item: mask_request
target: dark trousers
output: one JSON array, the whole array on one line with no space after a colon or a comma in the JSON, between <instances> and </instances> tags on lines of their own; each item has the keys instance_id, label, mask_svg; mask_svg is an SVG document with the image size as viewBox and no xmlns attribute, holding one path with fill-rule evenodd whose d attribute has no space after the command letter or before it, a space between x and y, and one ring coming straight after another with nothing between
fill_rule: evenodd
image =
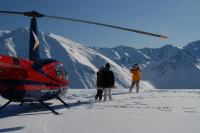
<instances>
[{"instance_id":1,"label":"dark trousers","mask_svg":"<svg viewBox=\"0 0 200 133\"><path fill-rule=\"evenodd\" d=\"M140 80L134 81L133 79L132 81L129 92L132 92L132 89L136 83L136 93L140 92L139 91L139 84Z\"/></svg>"},{"instance_id":2,"label":"dark trousers","mask_svg":"<svg viewBox=\"0 0 200 133\"><path fill-rule=\"evenodd\" d=\"M102 96L103 90L99 89L97 89L97 93L95 97L95 101L96 100L99 98L100 101L102 98Z\"/></svg>"}]
</instances>

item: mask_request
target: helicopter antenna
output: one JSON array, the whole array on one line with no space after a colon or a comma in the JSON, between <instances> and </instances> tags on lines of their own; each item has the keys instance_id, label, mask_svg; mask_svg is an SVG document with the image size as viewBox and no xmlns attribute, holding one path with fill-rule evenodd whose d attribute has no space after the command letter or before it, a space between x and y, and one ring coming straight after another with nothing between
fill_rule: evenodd
<instances>
[{"instance_id":1,"label":"helicopter antenna","mask_svg":"<svg viewBox=\"0 0 200 133\"><path fill-rule=\"evenodd\" d=\"M165 39L168 38L167 36L156 34L148 32L137 30L129 28L113 25L109 24L101 23L93 21L86 20L74 18L61 17L57 16L53 16L42 14L36 11L26 12L22 12L6 11L0 11L0 13L4 14L21 15L27 16L30 17L38 18L42 17L46 18L55 19L67 21L77 22L82 23L96 25L104 27L107 27L120 30L126 31L133 32L141 34L146 35L157 37Z\"/></svg>"}]
</instances>

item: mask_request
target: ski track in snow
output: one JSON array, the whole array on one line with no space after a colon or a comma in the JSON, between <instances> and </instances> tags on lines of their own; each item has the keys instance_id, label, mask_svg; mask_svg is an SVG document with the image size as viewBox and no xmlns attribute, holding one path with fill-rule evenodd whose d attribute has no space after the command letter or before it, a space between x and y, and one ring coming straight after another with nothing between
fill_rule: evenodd
<instances>
[{"instance_id":1,"label":"ski track in snow","mask_svg":"<svg viewBox=\"0 0 200 133\"><path fill-rule=\"evenodd\" d=\"M99 133L104 131L120 133L121 132L131 132L136 131L141 133L150 132L158 133L162 132L187 133L190 131L193 133L199 133L200 113L200 90L141 90L137 95L135 92L129 93L127 89L112 89L112 101L100 102L94 100L94 96L97 90L93 89L80 89L74 90L69 90L65 100L71 107L66 108L58 101L54 99L46 102L62 115L56 116L39 104L32 105L26 104L20 107L14 102L4 109L0 111L0 132L25 133L29 132L30 133L36 132L40 133L54 133L71 132L75 133L84 132L95 132ZM0 107L7 101L5 99L1 98ZM187 124L186 128L183 124Z\"/></svg>"}]
</instances>

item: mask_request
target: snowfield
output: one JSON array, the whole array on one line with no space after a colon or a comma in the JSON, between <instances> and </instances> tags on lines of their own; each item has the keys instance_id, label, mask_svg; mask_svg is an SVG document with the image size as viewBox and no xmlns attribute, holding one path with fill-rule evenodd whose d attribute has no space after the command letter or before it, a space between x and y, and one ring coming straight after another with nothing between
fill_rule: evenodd
<instances>
[{"instance_id":1,"label":"snowfield","mask_svg":"<svg viewBox=\"0 0 200 133\"><path fill-rule=\"evenodd\" d=\"M12 103L7 107L0 111L0 133L6 133L10 132L15 133L87 133L103 133L101 132L110 133L200 133L200 90L188 90L190 89L173 90L141 89L140 93L127 93L128 89L112 89L112 101L100 102L94 101L95 89L70 89L65 99L65 101L69 103L70 107L68 109L58 101L56 100L47 101L52 107L58 111L62 115L55 115L38 103L34 105L26 104L20 107L17 103ZM0 98L0 106L2 106L7 100Z\"/></svg>"}]
</instances>

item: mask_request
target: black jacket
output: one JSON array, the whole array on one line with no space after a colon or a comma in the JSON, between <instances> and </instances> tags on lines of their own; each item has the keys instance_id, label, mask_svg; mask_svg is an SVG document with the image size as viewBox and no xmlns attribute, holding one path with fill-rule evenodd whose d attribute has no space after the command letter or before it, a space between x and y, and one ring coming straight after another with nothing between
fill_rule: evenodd
<instances>
[{"instance_id":1,"label":"black jacket","mask_svg":"<svg viewBox=\"0 0 200 133\"><path fill-rule=\"evenodd\" d=\"M102 88L103 87L102 82L102 76L103 78L102 74L103 76L102 70L99 70L97 73L97 79L96 86Z\"/></svg>"},{"instance_id":2,"label":"black jacket","mask_svg":"<svg viewBox=\"0 0 200 133\"><path fill-rule=\"evenodd\" d=\"M114 73L108 69L105 68L102 72L102 81L101 81L103 89L104 88L110 88L114 86L115 82L115 80Z\"/></svg>"}]
</instances>

